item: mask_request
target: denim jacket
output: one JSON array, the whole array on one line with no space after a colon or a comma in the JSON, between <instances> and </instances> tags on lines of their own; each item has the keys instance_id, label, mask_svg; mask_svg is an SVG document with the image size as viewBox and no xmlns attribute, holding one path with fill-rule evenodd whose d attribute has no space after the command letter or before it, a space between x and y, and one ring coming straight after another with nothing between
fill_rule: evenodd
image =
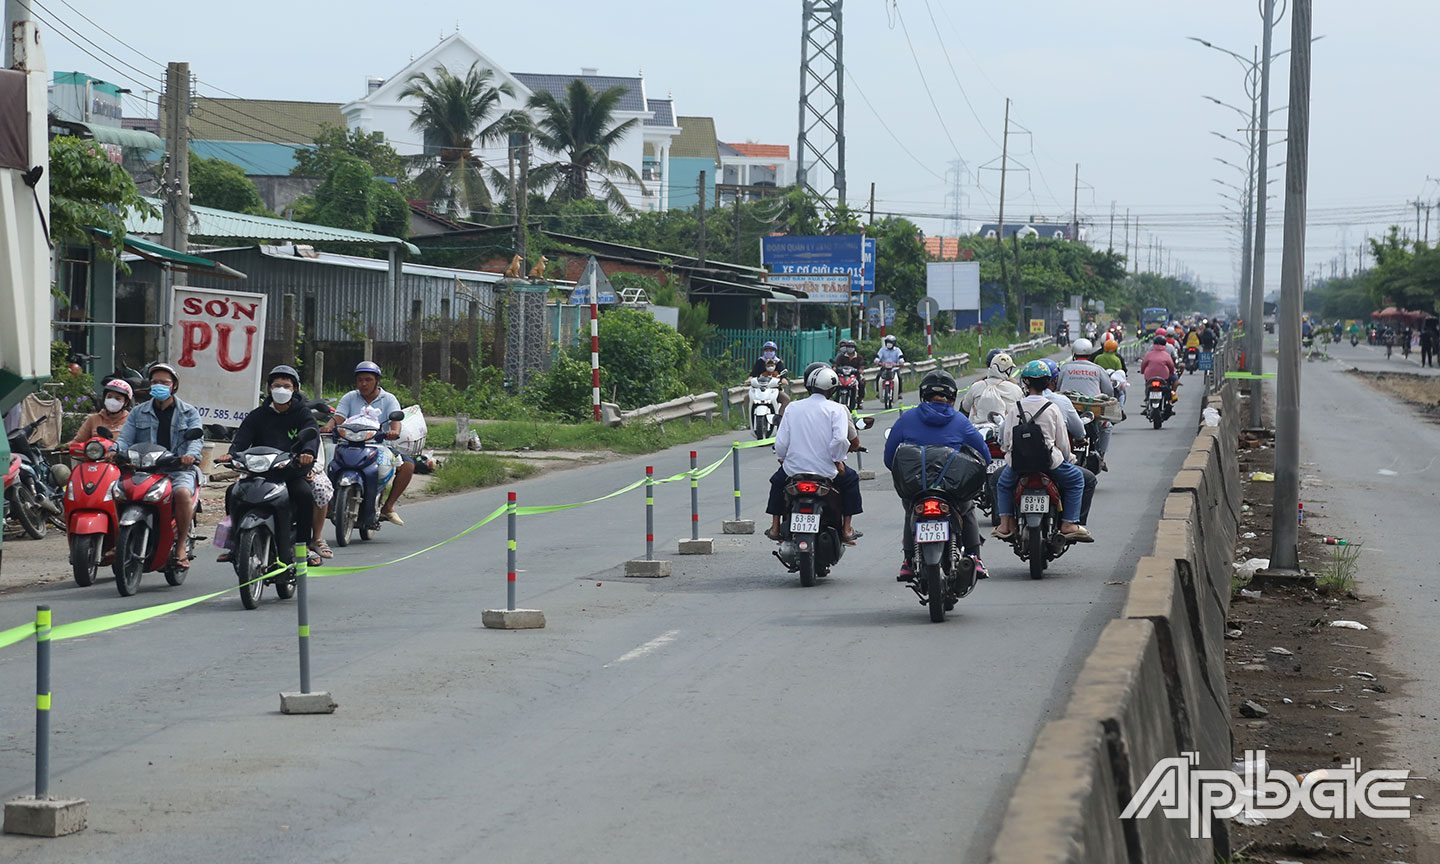
<instances>
[{"instance_id":1,"label":"denim jacket","mask_svg":"<svg viewBox=\"0 0 1440 864\"><path fill-rule=\"evenodd\" d=\"M154 401L147 401L133 407L124 426L116 438L117 449L123 451L134 443L158 443L157 429L158 419ZM175 397L171 428L172 451L182 456L187 455L199 460L203 451L203 439L182 441L182 437L188 429L201 427L199 412L195 407Z\"/></svg>"}]
</instances>

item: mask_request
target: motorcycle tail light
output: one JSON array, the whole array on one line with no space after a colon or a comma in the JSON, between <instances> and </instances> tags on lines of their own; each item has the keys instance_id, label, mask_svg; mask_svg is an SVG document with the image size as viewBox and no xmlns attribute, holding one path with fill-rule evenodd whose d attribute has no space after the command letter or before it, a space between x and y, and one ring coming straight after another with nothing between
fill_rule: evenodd
<instances>
[{"instance_id":1,"label":"motorcycle tail light","mask_svg":"<svg viewBox=\"0 0 1440 864\"><path fill-rule=\"evenodd\" d=\"M950 508L946 503L937 499L927 499L922 501L917 510L918 514L923 517L942 517L948 514Z\"/></svg>"},{"instance_id":2,"label":"motorcycle tail light","mask_svg":"<svg viewBox=\"0 0 1440 864\"><path fill-rule=\"evenodd\" d=\"M1002 447L998 442L992 441L989 444L989 448L992 458L1004 458L1004 452Z\"/></svg>"},{"instance_id":3,"label":"motorcycle tail light","mask_svg":"<svg viewBox=\"0 0 1440 864\"><path fill-rule=\"evenodd\" d=\"M1150 382L1150 389L1157 391L1163 390L1163 385L1159 382Z\"/></svg>"},{"instance_id":4,"label":"motorcycle tail light","mask_svg":"<svg viewBox=\"0 0 1440 864\"><path fill-rule=\"evenodd\" d=\"M813 508L807 507L797 507L797 512L808 514L813 513Z\"/></svg>"},{"instance_id":5,"label":"motorcycle tail light","mask_svg":"<svg viewBox=\"0 0 1440 864\"><path fill-rule=\"evenodd\" d=\"M818 492L818 484L814 482L803 481L796 484L796 488L798 492L803 493L814 494Z\"/></svg>"}]
</instances>

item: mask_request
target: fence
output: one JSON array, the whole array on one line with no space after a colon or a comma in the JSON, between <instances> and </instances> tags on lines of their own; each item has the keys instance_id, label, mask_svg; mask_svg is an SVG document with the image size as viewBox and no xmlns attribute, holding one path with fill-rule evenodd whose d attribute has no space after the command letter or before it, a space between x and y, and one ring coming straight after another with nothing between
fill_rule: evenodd
<instances>
[{"instance_id":1,"label":"fence","mask_svg":"<svg viewBox=\"0 0 1440 864\"><path fill-rule=\"evenodd\" d=\"M703 356L715 358L731 357L748 363L759 356L765 341L775 341L779 356L790 370L802 370L812 362L832 360L838 337L835 327L810 331L745 329L721 329L705 344Z\"/></svg>"}]
</instances>

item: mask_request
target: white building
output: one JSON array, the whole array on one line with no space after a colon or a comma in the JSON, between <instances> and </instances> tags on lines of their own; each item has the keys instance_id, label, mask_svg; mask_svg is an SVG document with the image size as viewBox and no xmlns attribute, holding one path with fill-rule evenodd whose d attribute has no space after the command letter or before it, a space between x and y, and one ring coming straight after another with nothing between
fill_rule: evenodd
<instances>
[{"instance_id":1,"label":"white building","mask_svg":"<svg viewBox=\"0 0 1440 864\"><path fill-rule=\"evenodd\" d=\"M752 142L719 142L718 147L722 178L720 183L752 188L743 189L746 198L753 198L759 189L792 186L796 177L796 163L790 156L790 147L786 145L763 144Z\"/></svg>"},{"instance_id":2,"label":"white building","mask_svg":"<svg viewBox=\"0 0 1440 864\"><path fill-rule=\"evenodd\" d=\"M423 134L412 127L417 100L399 98L411 78L419 72L433 75L442 64L452 74L462 78L474 64L493 71L494 84L509 83L516 97L502 97L500 112L524 108L533 93L546 90L559 96L570 82L578 78L599 92L616 86L626 89L615 113L617 124L634 118L640 123L621 139L611 156L646 178L641 185L611 177L637 211L654 211L668 209L669 149L681 130L675 124L672 100L647 98L644 77L601 76L595 69L582 69L580 74L513 73L503 68L456 31L388 78L367 78L365 95L341 107L349 127L382 134L398 152L405 155L425 153ZM505 172L508 162L508 143L500 140L477 150L482 161ZM532 162L549 162L561 157L537 149Z\"/></svg>"}]
</instances>

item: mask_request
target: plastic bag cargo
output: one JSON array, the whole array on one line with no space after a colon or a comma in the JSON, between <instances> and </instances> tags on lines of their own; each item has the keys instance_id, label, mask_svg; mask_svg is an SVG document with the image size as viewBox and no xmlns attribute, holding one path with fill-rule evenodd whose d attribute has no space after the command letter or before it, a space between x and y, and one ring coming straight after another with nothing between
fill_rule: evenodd
<instances>
[{"instance_id":1,"label":"plastic bag cargo","mask_svg":"<svg viewBox=\"0 0 1440 864\"><path fill-rule=\"evenodd\" d=\"M901 498L910 499L929 489L938 489L953 499L970 499L978 493L986 478L985 466L982 460L966 447L958 451L941 445L919 445L906 443L898 446L894 455L891 471L895 490Z\"/></svg>"}]
</instances>

